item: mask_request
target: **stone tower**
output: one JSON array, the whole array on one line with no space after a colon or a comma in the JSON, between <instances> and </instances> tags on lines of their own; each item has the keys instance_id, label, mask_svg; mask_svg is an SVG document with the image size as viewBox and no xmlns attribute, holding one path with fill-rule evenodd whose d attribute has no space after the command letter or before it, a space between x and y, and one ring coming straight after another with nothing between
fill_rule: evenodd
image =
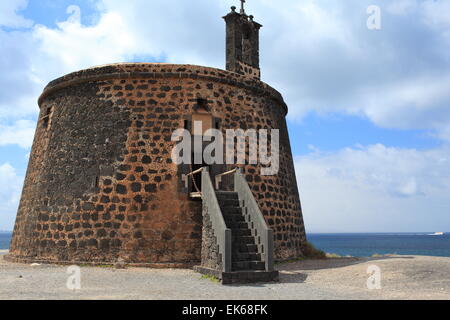
<instances>
[{"instance_id":1,"label":"stone tower","mask_svg":"<svg viewBox=\"0 0 450 320\"><path fill-rule=\"evenodd\" d=\"M205 254L205 216L201 201L192 196L192 182L186 186L186 175L198 168L174 163L171 154L176 142L171 140L173 132L180 128L191 129L193 120L200 118L211 126L224 132L228 129L280 129L280 171L272 176L261 176L259 163L238 165L267 226L273 231L274 253L276 261L300 257L306 240L286 121L287 107L279 92L260 81L258 32L261 26L242 10L240 14L233 9L225 18L227 37L226 70L199 66L149 63L129 63L100 66L72 73L50 82L39 99L40 113L8 258L10 261L66 263L110 263L121 259L130 264L153 267L161 266L182 267L198 264ZM210 167L211 178L215 174L236 168L230 164Z\"/></svg>"},{"instance_id":2,"label":"stone tower","mask_svg":"<svg viewBox=\"0 0 450 320\"><path fill-rule=\"evenodd\" d=\"M226 70L253 77L258 80L260 79L259 56L259 30L263 26L253 20L253 16L248 16L246 15L243 1L240 14L236 12L236 7L232 7L232 12L225 16L224 18L226 22Z\"/></svg>"}]
</instances>

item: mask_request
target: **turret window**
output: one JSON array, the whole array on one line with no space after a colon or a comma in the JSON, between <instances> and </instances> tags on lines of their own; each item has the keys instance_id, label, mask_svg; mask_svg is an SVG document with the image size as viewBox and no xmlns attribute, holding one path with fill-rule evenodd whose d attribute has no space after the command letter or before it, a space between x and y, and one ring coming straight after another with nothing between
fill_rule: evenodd
<instances>
[{"instance_id":1,"label":"turret window","mask_svg":"<svg viewBox=\"0 0 450 320\"><path fill-rule=\"evenodd\" d=\"M52 113L53 113L53 107L48 107L46 110L45 115L41 118L42 122L42 127L45 129L49 129L50 122Z\"/></svg>"}]
</instances>

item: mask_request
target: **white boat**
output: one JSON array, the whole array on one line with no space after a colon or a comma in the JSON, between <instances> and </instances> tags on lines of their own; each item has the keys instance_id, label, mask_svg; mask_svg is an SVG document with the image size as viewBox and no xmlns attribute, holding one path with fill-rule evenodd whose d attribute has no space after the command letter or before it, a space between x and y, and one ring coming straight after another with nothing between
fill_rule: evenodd
<instances>
[{"instance_id":1,"label":"white boat","mask_svg":"<svg viewBox=\"0 0 450 320\"><path fill-rule=\"evenodd\" d=\"M433 234L430 235L437 236L442 236L446 233L442 232L436 232Z\"/></svg>"}]
</instances>

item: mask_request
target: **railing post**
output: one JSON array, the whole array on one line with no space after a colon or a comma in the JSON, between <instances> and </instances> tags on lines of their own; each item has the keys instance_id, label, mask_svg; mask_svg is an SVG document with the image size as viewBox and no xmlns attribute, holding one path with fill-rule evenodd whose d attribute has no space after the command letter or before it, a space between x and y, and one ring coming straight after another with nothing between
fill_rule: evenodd
<instances>
[{"instance_id":1,"label":"railing post","mask_svg":"<svg viewBox=\"0 0 450 320\"><path fill-rule=\"evenodd\" d=\"M239 178L242 172L242 169L239 167L237 167L235 172L233 176L234 176L234 191L237 192L238 192L239 187L238 186L239 182Z\"/></svg>"},{"instance_id":2,"label":"railing post","mask_svg":"<svg viewBox=\"0 0 450 320\"><path fill-rule=\"evenodd\" d=\"M265 245L265 255L266 257L265 261L266 267L266 271L273 271L274 269L274 261L273 254L274 250L273 231L272 229L268 229L266 234Z\"/></svg>"},{"instance_id":3,"label":"railing post","mask_svg":"<svg viewBox=\"0 0 450 320\"><path fill-rule=\"evenodd\" d=\"M224 253L225 253L223 257L223 271L226 272L231 272L232 270L232 233L231 229L227 229L225 230Z\"/></svg>"}]
</instances>

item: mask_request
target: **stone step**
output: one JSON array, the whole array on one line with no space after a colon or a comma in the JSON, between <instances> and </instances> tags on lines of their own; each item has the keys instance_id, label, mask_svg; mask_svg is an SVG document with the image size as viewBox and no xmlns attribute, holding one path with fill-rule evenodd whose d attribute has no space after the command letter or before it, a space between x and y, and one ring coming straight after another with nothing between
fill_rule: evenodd
<instances>
[{"instance_id":1,"label":"stone step","mask_svg":"<svg viewBox=\"0 0 450 320\"><path fill-rule=\"evenodd\" d=\"M243 214L243 208L239 207L228 207L224 208L221 208L222 213L224 216L230 214Z\"/></svg>"},{"instance_id":2,"label":"stone step","mask_svg":"<svg viewBox=\"0 0 450 320\"><path fill-rule=\"evenodd\" d=\"M230 222L230 224L227 224L228 228L233 229L231 230L242 229L249 229L248 223L246 222Z\"/></svg>"},{"instance_id":3,"label":"stone step","mask_svg":"<svg viewBox=\"0 0 450 320\"><path fill-rule=\"evenodd\" d=\"M265 263L261 261L262 256L259 252L259 248L256 244L256 239L252 234L252 230L249 228L250 224L246 222L246 212L242 205L243 205L243 201L239 201L237 193L231 192L217 192L217 195L224 219L228 227L232 229L232 269L236 271L244 270L248 270L248 272L261 271L265 271ZM243 278L249 279L254 276L247 274ZM254 282L255 278L251 281Z\"/></svg>"},{"instance_id":4,"label":"stone step","mask_svg":"<svg viewBox=\"0 0 450 320\"><path fill-rule=\"evenodd\" d=\"M275 271L251 270L242 270L230 272L223 272L216 270L204 267L199 266L195 266L194 271L204 274L217 277L221 280L223 285L237 284L242 283L263 283L268 282L279 281L279 272L274 270Z\"/></svg>"},{"instance_id":5,"label":"stone step","mask_svg":"<svg viewBox=\"0 0 450 320\"><path fill-rule=\"evenodd\" d=\"M221 277L223 285L235 284L244 283L263 283L268 282L279 281L279 275L278 271L269 271L271 272L266 271L244 270L237 271L228 273L222 273Z\"/></svg>"},{"instance_id":6,"label":"stone step","mask_svg":"<svg viewBox=\"0 0 450 320\"><path fill-rule=\"evenodd\" d=\"M260 261L240 261L236 262L232 262L232 269L233 271L246 270L265 270L265 263Z\"/></svg>"},{"instance_id":7,"label":"stone step","mask_svg":"<svg viewBox=\"0 0 450 320\"><path fill-rule=\"evenodd\" d=\"M234 221L239 222L247 222L245 216L241 214L226 214L222 216L225 220L229 220L230 222Z\"/></svg>"},{"instance_id":8,"label":"stone step","mask_svg":"<svg viewBox=\"0 0 450 320\"><path fill-rule=\"evenodd\" d=\"M228 223L241 223L245 222L245 219L243 215L235 214L233 215L224 215L224 219L228 226Z\"/></svg>"},{"instance_id":9,"label":"stone step","mask_svg":"<svg viewBox=\"0 0 450 320\"><path fill-rule=\"evenodd\" d=\"M216 192L216 196L219 201L230 200L239 200L238 194L234 192Z\"/></svg>"},{"instance_id":10,"label":"stone step","mask_svg":"<svg viewBox=\"0 0 450 320\"><path fill-rule=\"evenodd\" d=\"M234 199L218 199L220 207L222 208L233 207L242 207L243 205L243 201L241 201Z\"/></svg>"},{"instance_id":11,"label":"stone step","mask_svg":"<svg viewBox=\"0 0 450 320\"><path fill-rule=\"evenodd\" d=\"M262 259L262 255L259 253L247 253L237 252L233 252L232 256L232 260L235 261L261 261Z\"/></svg>"},{"instance_id":12,"label":"stone step","mask_svg":"<svg viewBox=\"0 0 450 320\"><path fill-rule=\"evenodd\" d=\"M232 250L233 252L240 253L257 253L259 252L258 247L256 244L234 244Z\"/></svg>"},{"instance_id":13,"label":"stone step","mask_svg":"<svg viewBox=\"0 0 450 320\"><path fill-rule=\"evenodd\" d=\"M255 239L253 236L233 236L232 239L233 244L243 245L244 244L256 244Z\"/></svg>"},{"instance_id":14,"label":"stone step","mask_svg":"<svg viewBox=\"0 0 450 320\"><path fill-rule=\"evenodd\" d=\"M250 229L246 228L244 229L232 229L232 235L237 237L238 236L252 236L252 233Z\"/></svg>"}]
</instances>

